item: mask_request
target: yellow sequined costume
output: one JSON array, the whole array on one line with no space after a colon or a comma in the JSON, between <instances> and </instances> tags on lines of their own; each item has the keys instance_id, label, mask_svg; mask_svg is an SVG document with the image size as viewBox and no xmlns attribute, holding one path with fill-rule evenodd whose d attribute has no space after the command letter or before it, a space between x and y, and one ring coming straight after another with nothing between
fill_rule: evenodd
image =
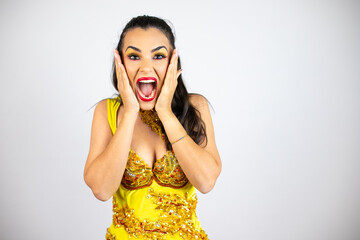
<instances>
[{"instance_id":1,"label":"yellow sequined costume","mask_svg":"<svg viewBox=\"0 0 360 240\"><path fill-rule=\"evenodd\" d=\"M173 151L169 151L161 158L156 161L152 170L134 151L130 149L127 165L119 188L113 195L113 219L111 225L107 230L106 235L106 240L143 239L208 239L195 214L197 199L195 188L187 179L180 166ZM116 116L120 103L114 98L107 100L108 119L113 135L116 130Z\"/></svg>"}]
</instances>

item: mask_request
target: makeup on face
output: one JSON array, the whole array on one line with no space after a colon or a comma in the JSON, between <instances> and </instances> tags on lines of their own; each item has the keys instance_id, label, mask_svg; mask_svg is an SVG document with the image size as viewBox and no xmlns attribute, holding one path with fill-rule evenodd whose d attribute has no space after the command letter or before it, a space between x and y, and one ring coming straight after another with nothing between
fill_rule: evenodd
<instances>
[{"instance_id":1,"label":"makeup on face","mask_svg":"<svg viewBox=\"0 0 360 240\"><path fill-rule=\"evenodd\" d=\"M125 56L130 60L138 60L140 57L138 52L131 49L130 49L126 51Z\"/></svg>"},{"instance_id":2,"label":"makeup on face","mask_svg":"<svg viewBox=\"0 0 360 240\"><path fill-rule=\"evenodd\" d=\"M167 58L168 54L167 48L164 46L160 46L151 50L152 59L159 60ZM139 48L132 46L128 46L125 52L125 55L131 60L140 60L140 57L144 57L142 56L142 52Z\"/></svg>"},{"instance_id":3,"label":"makeup on face","mask_svg":"<svg viewBox=\"0 0 360 240\"><path fill-rule=\"evenodd\" d=\"M153 52L153 58L157 60L159 60L167 58L168 54L166 50L163 48L162 48L158 50Z\"/></svg>"},{"instance_id":4,"label":"makeup on face","mask_svg":"<svg viewBox=\"0 0 360 240\"><path fill-rule=\"evenodd\" d=\"M147 53L143 53L140 49L135 46L128 46L125 51L125 55L130 62L128 63L135 67L142 59L150 56L153 61L153 69L159 64L164 65L164 61L168 56L168 52L166 46L159 46L153 49ZM140 100L145 102L149 102L155 99L158 87L158 81L157 77L149 76L140 76L136 81L136 92ZM140 65L136 67L140 68ZM155 70L154 73L157 75ZM138 70L140 69L135 69Z\"/></svg>"},{"instance_id":5,"label":"makeup on face","mask_svg":"<svg viewBox=\"0 0 360 240\"><path fill-rule=\"evenodd\" d=\"M137 26L136 28L129 30L126 34L123 40L123 47L122 49L124 65L130 84L137 99L140 105L140 108L148 110L153 109L163 86L172 53L171 45L168 38L161 30L152 27L144 29Z\"/></svg>"},{"instance_id":6,"label":"makeup on face","mask_svg":"<svg viewBox=\"0 0 360 240\"><path fill-rule=\"evenodd\" d=\"M157 90L157 79L153 77L142 77L137 79L136 86L137 93L139 97L142 101L148 102L153 100L155 98Z\"/></svg>"}]
</instances>

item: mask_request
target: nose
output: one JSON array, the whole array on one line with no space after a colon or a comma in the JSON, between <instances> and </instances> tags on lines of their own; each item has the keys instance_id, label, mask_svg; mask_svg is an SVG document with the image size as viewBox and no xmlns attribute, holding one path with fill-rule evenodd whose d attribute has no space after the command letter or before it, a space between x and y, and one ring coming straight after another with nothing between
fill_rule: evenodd
<instances>
[{"instance_id":1,"label":"nose","mask_svg":"<svg viewBox=\"0 0 360 240\"><path fill-rule=\"evenodd\" d=\"M140 68L139 71L142 72L148 72L152 71L153 67L151 59L144 58L141 62Z\"/></svg>"}]
</instances>

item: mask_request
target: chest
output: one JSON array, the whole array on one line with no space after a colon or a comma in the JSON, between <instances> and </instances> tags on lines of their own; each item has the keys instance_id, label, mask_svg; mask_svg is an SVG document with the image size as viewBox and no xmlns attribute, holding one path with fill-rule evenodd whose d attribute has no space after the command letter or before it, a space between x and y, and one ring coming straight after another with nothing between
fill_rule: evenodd
<instances>
[{"instance_id":1,"label":"chest","mask_svg":"<svg viewBox=\"0 0 360 240\"><path fill-rule=\"evenodd\" d=\"M141 156L142 161L144 161L149 167L153 168L155 161L163 157L169 151L167 151L165 142L161 139L159 135L152 130L150 126L149 126L141 120L140 113L137 117L133 131L131 143L130 150L134 151L138 156ZM117 115L117 124L118 126L123 116L124 112L123 106L120 106Z\"/></svg>"},{"instance_id":2,"label":"chest","mask_svg":"<svg viewBox=\"0 0 360 240\"><path fill-rule=\"evenodd\" d=\"M137 153L130 149L129 154L127 165L124 173L122 179L121 184L126 188L132 190L150 186L154 180L158 184L164 186L174 188L179 188L184 187L188 183L188 179L186 177L179 164L173 151L168 151L160 158L156 160L153 167L151 167L145 163L141 157Z\"/></svg>"},{"instance_id":3,"label":"chest","mask_svg":"<svg viewBox=\"0 0 360 240\"><path fill-rule=\"evenodd\" d=\"M189 182L182 170L174 152L166 149L165 143L158 134L153 131L149 126L142 121L140 115L138 115L134 128L132 138L127 164L121 183L125 188L132 189L136 189L150 186L154 181L160 185L175 188L180 188L184 186ZM121 106L117 115L117 126L123 117L123 110Z\"/></svg>"}]
</instances>

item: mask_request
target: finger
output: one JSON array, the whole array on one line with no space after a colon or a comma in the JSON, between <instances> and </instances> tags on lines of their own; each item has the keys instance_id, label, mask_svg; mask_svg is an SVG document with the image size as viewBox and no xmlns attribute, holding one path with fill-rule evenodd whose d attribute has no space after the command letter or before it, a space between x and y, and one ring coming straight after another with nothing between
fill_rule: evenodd
<instances>
[{"instance_id":1,"label":"finger","mask_svg":"<svg viewBox=\"0 0 360 240\"><path fill-rule=\"evenodd\" d=\"M130 82L128 78L127 73L124 66L121 64L120 69L121 67L121 75L124 82L124 84L129 84L130 87Z\"/></svg>"},{"instance_id":2,"label":"finger","mask_svg":"<svg viewBox=\"0 0 360 240\"><path fill-rule=\"evenodd\" d=\"M173 78L177 75L174 74L174 68L176 57L176 49L174 49L172 53L172 54L169 65L168 66L166 74L164 81L163 87L161 88L171 88L169 87L173 84L174 80Z\"/></svg>"},{"instance_id":3,"label":"finger","mask_svg":"<svg viewBox=\"0 0 360 240\"><path fill-rule=\"evenodd\" d=\"M121 59L119 54L117 50L115 49L113 50L115 59L116 75L118 80L118 84L117 84L119 92L124 87L126 87L128 83L129 84L127 81L127 75L124 67L122 63L121 64Z\"/></svg>"},{"instance_id":4,"label":"finger","mask_svg":"<svg viewBox=\"0 0 360 240\"><path fill-rule=\"evenodd\" d=\"M122 63L119 52L115 49L114 50L114 54L115 58L120 66L121 63L122 65Z\"/></svg>"},{"instance_id":5,"label":"finger","mask_svg":"<svg viewBox=\"0 0 360 240\"><path fill-rule=\"evenodd\" d=\"M173 52L172 60L172 64L174 67L177 63L178 53L177 49L174 49Z\"/></svg>"},{"instance_id":6,"label":"finger","mask_svg":"<svg viewBox=\"0 0 360 240\"><path fill-rule=\"evenodd\" d=\"M119 69L122 82L125 85L123 86L127 86L131 87L129 78L128 77L126 70L124 65L120 63L119 65Z\"/></svg>"},{"instance_id":7,"label":"finger","mask_svg":"<svg viewBox=\"0 0 360 240\"><path fill-rule=\"evenodd\" d=\"M115 48L114 51L114 57L115 55L116 66L119 71L119 76L120 74L123 78L125 74L126 77L127 76L126 73L125 69L121 61L121 59L119 53Z\"/></svg>"},{"instance_id":8,"label":"finger","mask_svg":"<svg viewBox=\"0 0 360 240\"><path fill-rule=\"evenodd\" d=\"M174 79L175 77L174 81L177 81L178 71L178 60L179 54L177 53L179 53L177 49L175 49L176 53L175 51L175 56L173 70L172 68L173 74L172 72Z\"/></svg>"},{"instance_id":9,"label":"finger","mask_svg":"<svg viewBox=\"0 0 360 240\"><path fill-rule=\"evenodd\" d=\"M120 76L121 70L121 65L119 61L120 59L118 53L119 52L115 49L113 50L114 54L115 64L116 72L117 76Z\"/></svg>"},{"instance_id":10,"label":"finger","mask_svg":"<svg viewBox=\"0 0 360 240\"><path fill-rule=\"evenodd\" d=\"M179 69L177 72L176 81L182 72L182 69Z\"/></svg>"},{"instance_id":11,"label":"finger","mask_svg":"<svg viewBox=\"0 0 360 240\"><path fill-rule=\"evenodd\" d=\"M166 73L167 78L169 78L174 76L174 68L176 56L176 49L174 49L172 53L172 55L167 71L167 75Z\"/></svg>"},{"instance_id":12,"label":"finger","mask_svg":"<svg viewBox=\"0 0 360 240\"><path fill-rule=\"evenodd\" d=\"M173 68L173 63L174 55L174 51L173 54L170 60L166 73L164 81L164 85L165 84L167 83L167 79L171 76Z\"/></svg>"},{"instance_id":13,"label":"finger","mask_svg":"<svg viewBox=\"0 0 360 240\"><path fill-rule=\"evenodd\" d=\"M116 49L114 49L114 53L115 59L117 63L118 64L116 64L120 71L120 74L123 75L125 74L123 74L125 71L125 69L121 61L121 59L119 53Z\"/></svg>"},{"instance_id":14,"label":"finger","mask_svg":"<svg viewBox=\"0 0 360 240\"><path fill-rule=\"evenodd\" d=\"M176 52L177 52L175 48L172 53L168 68L168 69L172 69L172 68L174 65L176 56Z\"/></svg>"}]
</instances>

